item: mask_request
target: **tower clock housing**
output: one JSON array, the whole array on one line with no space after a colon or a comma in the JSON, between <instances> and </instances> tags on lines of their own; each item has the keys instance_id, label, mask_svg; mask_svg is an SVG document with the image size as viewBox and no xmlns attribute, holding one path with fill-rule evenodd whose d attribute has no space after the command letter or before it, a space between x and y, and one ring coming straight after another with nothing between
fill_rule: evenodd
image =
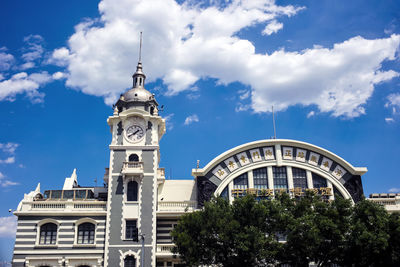
<instances>
[{"instance_id":1,"label":"tower clock housing","mask_svg":"<svg viewBox=\"0 0 400 267\"><path fill-rule=\"evenodd\" d=\"M146 266L155 266L156 230L157 178L160 157L159 148L159 142L165 132L165 120L158 115L158 104L153 94L146 90L144 86L146 77L142 70L142 65L139 60L136 71L133 75L133 87L120 97L114 107L114 114L107 119L113 137L110 146L110 161L108 181L108 191L107 224L105 243L105 253L104 266L124 266L124 259L130 258L134 260L137 267L143 259Z\"/></svg>"}]
</instances>

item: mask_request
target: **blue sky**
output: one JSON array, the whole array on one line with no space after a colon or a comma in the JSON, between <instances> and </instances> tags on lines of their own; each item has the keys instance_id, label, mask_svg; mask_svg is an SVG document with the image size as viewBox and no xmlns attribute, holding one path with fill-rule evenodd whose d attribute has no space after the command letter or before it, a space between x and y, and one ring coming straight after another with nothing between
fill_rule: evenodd
<instances>
[{"instance_id":1,"label":"blue sky","mask_svg":"<svg viewBox=\"0 0 400 267\"><path fill-rule=\"evenodd\" d=\"M399 192L400 181L397 170L400 146L400 66L399 55L400 33L400 4L396 1L265 1L181 1L163 0L141 1L137 0L113 1L17 1L5 0L0 5L0 183L0 260L11 260L13 238L11 229L15 223L9 217L8 208L15 209L22 198L40 182L43 189L61 188L65 179L76 167L80 185L93 185L96 177L100 183L109 160L108 146L112 138L106 120L118 95L129 88L138 57L139 32L143 31L143 64L147 79L146 88L155 94L159 103L166 106L161 115L167 118L167 132L161 142L161 166L166 168L167 178L189 179L198 159L203 167L213 158L226 150L247 142L268 138L273 135L271 105L276 109L277 137L304 141L320 146L337 154L355 166L368 168L369 172L362 177L366 196L373 192Z\"/></svg>"}]
</instances>

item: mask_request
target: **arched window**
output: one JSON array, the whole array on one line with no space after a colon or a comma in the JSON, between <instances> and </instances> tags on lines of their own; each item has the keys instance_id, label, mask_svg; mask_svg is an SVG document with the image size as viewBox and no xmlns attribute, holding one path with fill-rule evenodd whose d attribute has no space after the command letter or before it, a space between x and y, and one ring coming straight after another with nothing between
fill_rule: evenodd
<instances>
[{"instance_id":1,"label":"arched window","mask_svg":"<svg viewBox=\"0 0 400 267\"><path fill-rule=\"evenodd\" d=\"M225 199L228 200L229 200L229 196L228 187L227 185L224 190L221 192L220 196Z\"/></svg>"},{"instance_id":2,"label":"arched window","mask_svg":"<svg viewBox=\"0 0 400 267\"><path fill-rule=\"evenodd\" d=\"M316 188L327 187L327 183L326 179L314 173L312 173L313 187Z\"/></svg>"},{"instance_id":3,"label":"arched window","mask_svg":"<svg viewBox=\"0 0 400 267\"><path fill-rule=\"evenodd\" d=\"M234 189L247 189L248 185L248 177L247 173L244 173L233 180L234 185Z\"/></svg>"},{"instance_id":4,"label":"arched window","mask_svg":"<svg viewBox=\"0 0 400 267\"><path fill-rule=\"evenodd\" d=\"M129 181L127 185L127 201L138 201L138 183L135 181Z\"/></svg>"},{"instance_id":5,"label":"arched window","mask_svg":"<svg viewBox=\"0 0 400 267\"><path fill-rule=\"evenodd\" d=\"M57 225L53 223L46 223L40 227L40 237L39 244L46 244L44 245L56 244L57 232Z\"/></svg>"},{"instance_id":6,"label":"arched window","mask_svg":"<svg viewBox=\"0 0 400 267\"><path fill-rule=\"evenodd\" d=\"M129 157L129 161L132 162L138 162L139 160L139 158L137 154L131 154Z\"/></svg>"},{"instance_id":7,"label":"arched window","mask_svg":"<svg viewBox=\"0 0 400 267\"><path fill-rule=\"evenodd\" d=\"M77 243L80 244L94 244L95 226L94 224L90 223L83 223L78 226L78 236Z\"/></svg>"},{"instance_id":8,"label":"arched window","mask_svg":"<svg viewBox=\"0 0 400 267\"><path fill-rule=\"evenodd\" d=\"M287 177L286 166L281 167L277 167L273 166L273 175L274 189L287 189L288 187Z\"/></svg>"},{"instance_id":9,"label":"arched window","mask_svg":"<svg viewBox=\"0 0 400 267\"><path fill-rule=\"evenodd\" d=\"M264 189L268 188L268 181L267 168L259 168L254 170L253 169L253 174L254 188L260 189Z\"/></svg>"},{"instance_id":10,"label":"arched window","mask_svg":"<svg viewBox=\"0 0 400 267\"><path fill-rule=\"evenodd\" d=\"M136 262L135 257L131 256L127 256L124 260L124 267L136 267Z\"/></svg>"},{"instance_id":11,"label":"arched window","mask_svg":"<svg viewBox=\"0 0 400 267\"><path fill-rule=\"evenodd\" d=\"M303 169L293 167L292 170L293 180L293 184L295 188L303 188L303 189L307 188L307 182L306 171Z\"/></svg>"},{"instance_id":12,"label":"arched window","mask_svg":"<svg viewBox=\"0 0 400 267\"><path fill-rule=\"evenodd\" d=\"M152 106L151 108L150 106L150 114L153 115L154 113L154 109L156 109Z\"/></svg>"}]
</instances>

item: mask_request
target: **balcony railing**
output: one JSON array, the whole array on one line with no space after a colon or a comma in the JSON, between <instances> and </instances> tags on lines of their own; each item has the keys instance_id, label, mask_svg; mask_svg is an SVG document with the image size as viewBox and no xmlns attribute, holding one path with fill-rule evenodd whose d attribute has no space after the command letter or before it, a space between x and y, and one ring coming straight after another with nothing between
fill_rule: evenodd
<instances>
[{"instance_id":1,"label":"balcony railing","mask_svg":"<svg viewBox=\"0 0 400 267\"><path fill-rule=\"evenodd\" d=\"M159 201L158 204L158 211L163 212L191 212L195 210L197 206L197 202L195 201Z\"/></svg>"},{"instance_id":2,"label":"balcony railing","mask_svg":"<svg viewBox=\"0 0 400 267\"><path fill-rule=\"evenodd\" d=\"M142 175L143 173L143 162L129 161L130 162L125 162L123 163L122 172L123 174L138 175Z\"/></svg>"},{"instance_id":3,"label":"balcony railing","mask_svg":"<svg viewBox=\"0 0 400 267\"><path fill-rule=\"evenodd\" d=\"M43 201L23 201L20 207L16 212L30 212L34 213L41 212L47 213L48 212L56 212L69 213L67 212L80 213L105 213L107 209L107 201L98 201L94 200L90 201L84 201L62 200L56 201L48 200Z\"/></svg>"},{"instance_id":4,"label":"balcony railing","mask_svg":"<svg viewBox=\"0 0 400 267\"><path fill-rule=\"evenodd\" d=\"M162 256L171 256L173 255L172 251L171 251L174 246L174 244L157 244L157 248L156 253L158 256L164 255Z\"/></svg>"}]
</instances>

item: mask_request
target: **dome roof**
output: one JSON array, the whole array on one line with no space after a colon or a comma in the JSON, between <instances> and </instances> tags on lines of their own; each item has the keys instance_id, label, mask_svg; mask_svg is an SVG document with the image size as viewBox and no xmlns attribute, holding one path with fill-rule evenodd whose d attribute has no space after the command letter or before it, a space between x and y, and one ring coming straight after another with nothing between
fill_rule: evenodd
<instances>
[{"instance_id":1,"label":"dome roof","mask_svg":"<svg viewBox=\"0 0 400 267\"><path fill-rule=\"evenodd\" d=\"M143 88L139 87L135 88L133 88L127 91L123 96L123 100L126 102L136 101L145 102L149 101L154 100L154 96L147 90Z\"/></svg>"}]
</instances>

